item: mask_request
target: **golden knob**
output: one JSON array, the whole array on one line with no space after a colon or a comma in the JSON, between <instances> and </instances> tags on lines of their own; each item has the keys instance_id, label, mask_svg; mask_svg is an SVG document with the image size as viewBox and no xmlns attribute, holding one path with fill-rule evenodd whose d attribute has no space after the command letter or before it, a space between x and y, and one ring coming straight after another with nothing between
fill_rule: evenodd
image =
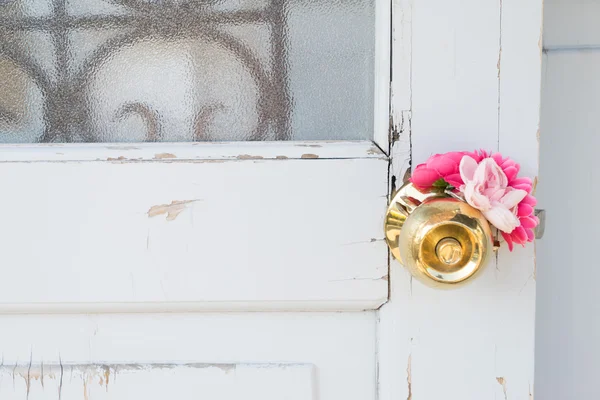
<instances>
[{"instance_id":1,"label":"golden knob","mask_svg":"<svg viewBox=\"0 0 600 400\"><path fill-rule=\"evenodd\" d=\"M456 265L460 261L462 257L463 251L461 244L457 240L453 238L448 237L443 239L438 242L435 249L436 255L442 262L449 266Z\"/></svg>"},{"instance_id":2,"label":"golden knob","mask_svg":"<svg viewBox=\"0 0 600 400\"><path fill-rule=\"evenodd\" d=\"M387 242L393 255L419 280L430 286L449 288L460 286L470 281L484 268L489 254L492 250L492 233L488 223L481 213L463 201L435 193L422 193L408 183L398 191L388 209L385 226Z\"/></svg>"}]
</instances>

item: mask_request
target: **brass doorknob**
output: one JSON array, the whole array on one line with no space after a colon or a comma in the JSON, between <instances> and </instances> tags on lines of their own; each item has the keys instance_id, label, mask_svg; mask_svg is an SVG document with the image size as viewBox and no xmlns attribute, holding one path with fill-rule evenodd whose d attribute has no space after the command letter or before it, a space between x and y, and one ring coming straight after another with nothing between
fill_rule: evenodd
<instances>
[{"instance_id":1,"label":"brass doorknob","mask_svg":"<svg viewBox=\"0 0 600 400\"><path fill-rule=\"evenodd\" d=\"M433 192L421 192L410 183L406 183L395 195L388 208L385 223L386 240L393 256L407 268L415 278L432 287L451 288L460 286L470 281L485 267L487 258L492 250L492 233L488 222L480 212L463 201Z\"/></svg>"}]
</instances>

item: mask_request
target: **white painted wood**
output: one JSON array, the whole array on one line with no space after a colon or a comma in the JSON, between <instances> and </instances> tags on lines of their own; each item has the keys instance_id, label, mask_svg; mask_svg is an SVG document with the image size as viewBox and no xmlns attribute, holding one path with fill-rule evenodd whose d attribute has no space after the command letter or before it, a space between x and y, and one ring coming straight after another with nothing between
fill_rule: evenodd
<instances>
[{"instance_id":1,"label":"white painted wood","mask_svg":"<svg viewBox=\"0 0 600 400\"><path fill-rule=\"evenodd\" d=\"M186 365L168 364L90 365L40 365L16 367L5 365L0 368L0 399L7 400L22 398L33 400L47 400L59 398L66 400L84 399L113 400L148 399L146 400L173 398L184 400L189 399L208 398L212 400L236 400L240 399L259 400L314 400L313 370L311 365L252 365L222 364L218 365L190 364Z\"/></svg>"},{"instance_id":2,"label":"white painted wood","mask_svg":"<svg viewBox=\"0 0 600 400\"><path fill-rule=\"evenodd\" d=\"M600 47L600 25L597 20L600 15L600 0L546 0L544 7L544 48L550 50L565 49L588 48L596 48Z\"/></svg>"},{"instance_id":3,"label":"white painted wood","mask_svg":"<svg viewBox=\"0 0 600 400\"><path fill-rule=\"evenodd\" d=\"M0 184L7 195L0 198L0 208L6 210L0 229L0 243L8 244L0 254L0 265L10 266L10 272L0 280L0 312L101 312L223 310L357 310L378 308L387 298L387 256L381 226L386 206L387 180L387 160L379 158L339 160L252 160L217 163L109 163L105 162L61 163L0 163Z\"/></svg>"},{"instance_id":4,"label":"white painted wood","mask_svg":"<svg viewBox=\"0 0 600 400\"><path fill-rule=\"evenodd\" d=\"M292 379L305 388L307 383L306 368L314 365L313 396L306 399L333 400L375 400L376 386L376 359L375 342L376 320L374 312L356 312L352 313L211 313L161 314L29 315L0 315L0 349L4 365L23 371L29 366L86 364L252 364L277 364L273 367L291 364L302 366L304 372L285 371L281 379ZM139 377L143 383L130 385L135 388L144 385L165 389L160 379L142 373ZM79 396L61 399L84 399L82 382L75 379L73 383ZM114 384L119 384L122 375L109 382L109 394ZM183 388L191 388L194 382L182 383ZM17 376L16 382L22 389L23 381ZM21 389L21 396L8 399L27 398ZM286 399L293 394L287 393L278 399ZM172 379L182 382L182 378L175 375ZM9 378L8 391L12 390L12 382ZM261 378L270 380L271 372ZM135 396L128 399L147 398L143 396ZM180 398L176 396L168 396L161 399ZM261 384L265 391L269 388Z\"/></svg>"},{"instance_id":5,"label":"white painted wood","mask_svg":"<svg viewBox=\"0 0 600 400\"><path fill-rule=\"evenodd\" d=\"M500 2L472 0L458 3L443 1L398 1L393 3L400 11L394 15L394 53L403 60L410 49L411 67L401 61L400 87L407 87L406 80L410 75L411 97L392 97L392 109L401 110L393 114L399 137L393 157L392 171L397 180L401 180L408 153L412 149L413 165L423 162L430 154L454 150L477 149L500 150L520 161L525 174L537 176L537 125L539 108L541 1L504 0ZM535 289L533 247L526 249L518 249L510 256L504 248L497 259L476 282L455 291L441 291L428 288L416 281L395 261L390 266L390 301L379 310L379 399L533 399L533 336ZM408 18L411 22L410 38L402 28L398 37L396 26ZM410 113L404 112L407 102L411 105ZM397 119L407 115L409 124Z\"/></svg>"},{"instance_id":6,"label":"white painted wood","mask_svg":"<svg viewBox=\"0 0 600 400\"><path fill-rule=\"evenodd\" d=\"M148 161L168 163L195 161L224 161L308 159L342 159L375 158L384 159L385 155L370 141L303 141L301 142L215 142L158 144L154 143L116 144L97 143L84 144L0 145L0 162L24 162L47 161L51 162L84 161L119 163L144 162Z\"/></svg>"},{"instance_id":7,"label":"white painted wood","mask_svg":"<svg viewBox=\"0 0 600 400\"><path fill-rule=\"evenodd\" d=\"M600 189L597 183L600 178L600 171L597 165L600 136L597 131L600 121L600 51L574 51L565 52L547 51L545 58L545 72L543 81L539 199L548 216L545 235L538 245L537 281L538 285L536 333L536 395L541 399L554 400L570 398L575 399L600 399L600 388L597 383L597 372L599 368L600 350L597 339L600 335L598 284L600 273L594 252L597 246L600 212L593 199L600 197Z\"/></svg>"}]
</instances>

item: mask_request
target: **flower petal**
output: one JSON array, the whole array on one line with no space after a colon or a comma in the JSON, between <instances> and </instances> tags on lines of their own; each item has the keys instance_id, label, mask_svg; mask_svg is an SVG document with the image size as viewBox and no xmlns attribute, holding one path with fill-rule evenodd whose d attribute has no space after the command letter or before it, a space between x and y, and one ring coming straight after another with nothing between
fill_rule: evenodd
<instances>
[{"instance_id":1,"label":"flower petal","mask_svg":"<svg viewBox=\"0 0 600 400\"><path fill-rule=\"evenodd\" d=\"M526 184L533 185L533 181L528 177L519 177L510 182L512 184L510 185Z\"/></svg>"},{"instance_id":2,"label":"flower petal","mask_svg":"<svg viewBox=\"0 0 600 400\"><path fill-rule=\"evenodd\" d=\"M416 186L422 188L430 188L436 180L440 179L440 175L437 171L428 168L421 164L413 171L410 181Z\"/></svg>"},{"instance_id":3,"label":"flower petal","mask_svg":"<svg viewBox=\"0 0 600 400\"><path fill-rule=\"evenodd\" d=\"M445 155L440 156L433 159L427 163L428 168L436 170L442 177L446 175L452 174L458 172L458 163L453 160L454 159Z\"/></svg>"},{"instance_id":4,"label":"flower petal","mask_svg":"<svg viewBox=\"0 0 600 400\"><path fill-rule=\"evenodd\" d=\"M536 198L531 195L529 195L525 197L522 202L525 204L527 204L533 207L537 204L537 202Z\"/></svg>"},{"instance_id":5,"label":"flower petal","mask_svg":"<svg viewBox=\"0 0 600 400\"><path fill-rule=\"evenodd\" d=\"M472 157L468 156L464 156L461 160L459 167L460 175L464 183L466 183L473 180L476 171L479 164Z\"/></svg>"},{"instance_id":6,"label":"flower petal","mask_svg":"<svg viewBox=\"0 0 600 400\"><path fill-rule=\"evenodd\" d=\"M489 210L491 206L491 204L488 198L480 192L480 185L476 185L472 182L470 182L465 185L464 190L464 197L468 204L477 209L482 211Z\"/></svg>"},{"instance_id":7,"label":"flower petal","mask_svg":"<svg viewBox=\"0 0 600 400\"><path fill-rule=\"evenodd\" d=\"M495 153L491 155L491 159L492 157L494 160L499 166L502 165L504 160L503 159L502 155L499 153Z\"/></svg>"},{"instance_id":8,"label":"flower petal","mask_svg":"<svg viewBox=\"0 0 600 400\"><path fill-rule=\"evenodd\" d=\"M457 167L460 163L462 159L465 154L464 152L449 152L443 155L450 158L456 163Z\"/></svg>"},{"instance_id":9,"label":"flower petal","mask_svg":"<svg viewBox=\"0 0 600 400\"><path fill-rule=\"evenodd\" d=\"M513 241L511 235L504 232L500 232L507 243L509 250L510 251L512 252L514 248Z\"/></svg>"},{"instance_id":10,"label":"flower petal","mask_svg":"<svg viewBox=\"0 0 600 400\"><path fill-rule=\"evenodd\" d=\"M526 192L527 194L531 193L532 189L532 185L528 184L520 184L516 185L510 185L515 189L522 190Z\"/></svg>"},{"instance_id":11,"label":"flower petal","mask_svg":"<svg viewBox=\"0 0 600 400\"><path fill-rule=\"evenodd\" d=\"M535 234L533 229L525 229L528 238L528 242L533 242L535 239Z\"/></svg>"},{"instance_id":12,"label":"flower petal","mask_svg":"<svg viewBox=\"0 0 600 400\"><path fill-rule=\"evenodd\" d=\"M518 173L518 169L513 166L510 166L506 168L503 167L503 170L509 182L512 182L516 177Z\"/></svg>"},{"instance_id":13,"label":"flower petal","mask_svg":"<svg viewBox=\"0 0 600 400\"><path fill-rule=\"evenodd\" d=\"M455 173L455 174L448 175L443 178L450 184L456 188L460 188L464 183L459 173Z\"/></svg>"},{"instance_id":14,"label":"flower petal","mask_svg":"<svg viewBox=\"0 0 600 400\"><path fill-rule=\"evenodd\" d=\"M514 242L520 244L524 244L527 242L528 238L527 234L524 228L520 226L517 226L511 236Z\"/></svg>"},{"instance_id":15,"label":"flower petal","mask_svg":"<svg viewBox=\"0 0 600 400\"><path fill-rule=\"evenodd\" d=\"M518 164L513 160L509 158L505 158L500 166L505 170L506 168L513 167L517 170L517 173L520 169L520 165Z\"/></svg>"},{"instance_id":16,"label":"flower petal","mask_svg":"<svg viewBox=\"0 0 600 400\"><path fill-rule=\"evenodd\" d=\"M518 210L517 215L520 217L524 217L529 216L534 212L534 208L531 206L522 202L518 205Z\"/></svg>"},{"instance_id":17,"label":"flower petal","mask_svg":"<svg viewBox=\"0 0 600 400\"><path fill-rule=\"evenodd\" d=\"M509 209L511 209L521 202L528 194L525 190L508 190L502 198L500 202Z\"/></svg>"},{"instance_id":18,"label":"flower petal","mask_svg":"<svg viewBox=\"0 0 600 400\"><path fill-rule=\"evenodd\" d=\"M508 181L507 177L499 166L493 158L486 158L480 162L476 170L473 178L475 182L481 183L485 183L486 187L491 188L495 187L503 189L507 187Z\"/></svg>"},{"instance_id":19,"label":"flower petal","mask_svg":"<svg viewBox=\"0 0 600 400\"><path fill-rule=\"evenodd\" d=\"M537 225L537 221L530 217L522 217L521 219L520 217L521 226L522 226L526 229L532 229L536 227Z\"/></svg>"},{"instance_id":20,"label":"flower petal","mask_svg":"<svg viewBox=\"0 0 600 400\"><path fill-rule=\"evenodd\" d=\"M520 223L519 219L507 208L504 205L496 203L488 210L482 211L484 215L488 221L502 232L511 233L515 228L519 227Z\"/></svg>"}]
</instances>

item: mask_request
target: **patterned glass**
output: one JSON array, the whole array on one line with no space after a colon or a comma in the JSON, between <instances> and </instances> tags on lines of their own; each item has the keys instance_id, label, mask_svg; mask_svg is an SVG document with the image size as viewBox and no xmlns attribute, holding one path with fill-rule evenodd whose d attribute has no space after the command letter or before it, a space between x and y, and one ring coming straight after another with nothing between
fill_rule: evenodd
<instances>
[{"instance_id":1,"label":"patterned glass","mask_svg":"<svg viewBox=\"0 0 600 400\"><path fill-rule=\"evenodd\" d=\"M375 33L374 0L0 0L0 143L99 142L175 142L253 140L365 139L372 137Z\"/></svg>"}]
</instances>

